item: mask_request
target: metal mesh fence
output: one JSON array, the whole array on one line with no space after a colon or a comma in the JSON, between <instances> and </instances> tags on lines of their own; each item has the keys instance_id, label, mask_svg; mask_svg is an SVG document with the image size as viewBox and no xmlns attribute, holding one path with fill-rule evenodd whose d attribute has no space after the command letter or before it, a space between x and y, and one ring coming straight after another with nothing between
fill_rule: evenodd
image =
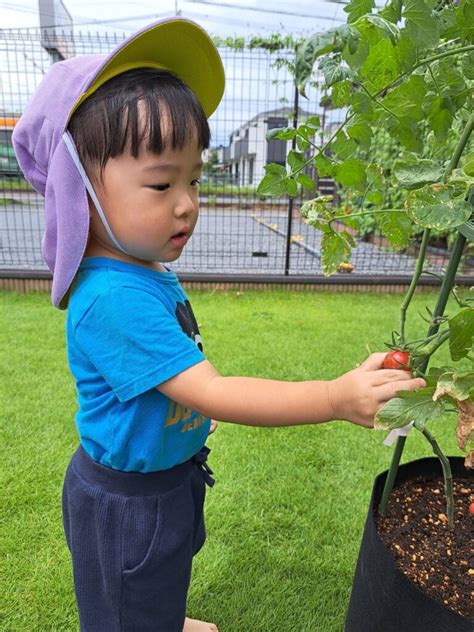
<instances>
[{"instance_id":1,"label":"metal mesh fence","mask_svg":"<svg viewBox=\"0 0 474 632\"><path fill-rule=\"evenodd\" d=\"M284 162L289 146L285 141L266 142L265 135L268 128L292 125L295 111L295 89L291 75L285 62L291 61L293 52L289 50L275 52L259 49L220 47L220 52L226 72L226 91L222 102L210 120L212 134L211 149L205 153L205 166L200 187L201 205L200 217L194 233L180 257L169 265L174 271L187 273L239 275L258 274L264 279L273 275L309 276L321 277L320 233L305 224L298 211L303 199L260 198L255 191L264 174L264 165L270 162ZM48 270L40 253L44 223L43 200L23 179L11 147L11 133L14 125L49 66L57 60L42 44L40 30L0 31L0 66L2 89L0 100L0 271L17 270ZM358 238L352 259L352 276L369 278L412 277L417 251L416 243L404 251L395 253L381 235L370 233L363 238ZM125 34L105 35L79 33L65 35L67 48L75 54L107 53L124 38ZM308 88L308 100L303 100L296 109L299 120L311 115L319 114L324 131L335 129L344 117L344 110L327 109L321 105L322 93L315 84ZM430 245L427 266L435 273L441 272L448 260L447 242ZM474 275L474 253L467 247L458 276L468 278ZM317 174L311 173L316 178L319 192L338 194L335 183L329 178L317 179ZM349 278L348 272L341 270L338 274Z\"/></svg>"}]
</instances>

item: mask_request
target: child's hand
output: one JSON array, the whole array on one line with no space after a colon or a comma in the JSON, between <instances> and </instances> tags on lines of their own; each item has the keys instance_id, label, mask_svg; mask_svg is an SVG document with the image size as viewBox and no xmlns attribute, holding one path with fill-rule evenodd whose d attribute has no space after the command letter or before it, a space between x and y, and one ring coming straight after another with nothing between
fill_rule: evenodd
<instances>
[{"instance_id":1,"label":"child's hand","mask_svg":"<svg viewBox=\"0 0 474 632\"><path fill-rule=\"evenodd\" d=\"M334 419L343 419L367 427L373 427L375 414L384 403L396 396L396 392L400 390L414 390L427 385L422 378L413 378L411 373L405 370L395 369L383 369L383 363L386 353L372 353L361 365L333 380L328 383L328 397L334 413Z\"/></svg>"},{"instance_id":2,"label":"child's hand","mask_svg":"<svg viewBox=\"0 0 474 632\"><path fill-rule=\"evenodd\" d=\"M213 419L211 419L211 423L210 427L209 434L212 434L216 429L217 425L217 421Z\"/></svg>"}]
</instances>

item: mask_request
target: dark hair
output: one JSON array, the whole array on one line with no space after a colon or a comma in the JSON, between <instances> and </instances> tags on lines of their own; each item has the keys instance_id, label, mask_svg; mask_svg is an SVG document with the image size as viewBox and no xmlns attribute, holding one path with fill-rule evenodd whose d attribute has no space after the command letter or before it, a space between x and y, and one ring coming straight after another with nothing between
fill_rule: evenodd
<instances>
[{"instance_id":1,"label":"dark hair","mask_svg":"<svg viewBox=\"0 0 474 632\"><path fill-rule=\"evenodd\" d=\"M168 148L182 149L190 143L197 142L197 146L205 149L209 147L210 131L207 119L202 107L193 92L181 79L166 71L143 68L128 71L114 77L101 86L81 104L71 118L68 128L74 140L81 161L91 178L100 177L108 160L122 154L127 146L132 155L137 159L141 143L146 139L147 150L158 155ZM163 138L161 123L163 108L171 122L169 133ZM138 102L144 104L144 126L139 117Z\"/></svg>"}]
</instances>

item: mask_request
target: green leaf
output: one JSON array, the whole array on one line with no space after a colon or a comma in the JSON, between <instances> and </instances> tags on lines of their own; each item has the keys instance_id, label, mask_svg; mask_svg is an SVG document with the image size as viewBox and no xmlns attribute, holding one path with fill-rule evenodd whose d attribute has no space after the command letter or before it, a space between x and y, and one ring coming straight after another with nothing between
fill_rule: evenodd
<instances>
[{"instance_id":1,"label":"green leaf","mask_svg":"<svg viewBox=\"0 0 474 632\"><path fill-rule=\"evenodd\" d=\"M316 157L314 158L313 163L316 169L318 176L321 177L332 176L334 169L332 162L325 156L321 153L318 153Z\"/></svg>"},{"instance_id":2,"label":"green leaf","mask_svg":"<svg viewBox=\"0 0 474 632\"><path fill-rule=\"evenodd\" d=\"M347 81L342 81L337 83L333 86L332 93L332 105L337 108L343 107L351 103L352 87L351 82Z\"/></svg>"},{"instance_id":3,"label":"green leaf","mask_svg":"<svg viewBox=\"0 0 474 632\"><path fill-rule=\"evenodd\" d=\"M400 34L400 39L394 50L394 53L401 72L411 72L418 59L418 55L416 41L412 40L406 30L402 30Z\"/></svg>"},{"instance_id":4,"label":"green leaf","mask_svg":"<svg viewBox=\"0 0 474 632\"><path fill-rule=\"evenodd\" d=\"M474 80L474 51L471 51L465 55L462 62L462 70L463 74L467 79Z\"/></svg>"},{"instance_id":5,"label":"green leaf","mask_svg":"<svg viewBox=\"0 0 474 632\"><path fill-rule=\"evenodd\" d=\"M353 158L354 159L349 159L340 164L338 164L334 172L334 177L342 186L355 188L359 190L364 190L366 183L366 163L359 159Z\"/></svg>"},{"instance_id":6,"label":"green leaf","mask_svg":"<svg viewBox=\"0 0 474 632\"><path fill-rule=\"evenodd\" d=\"M294 171L298 171L305 166L306 161L302 153L292 150L288 153L287 161L293 172Z\"/></svg>"},{"instance_id":7,"label":"green leaf","mask_svg":"<svg viewBox=\"0 0 474 632\"><path fill-rule=\"evenodd\" d=\"M345 24L342 26L317 33L308 38L306 38L296 46L295 71L295 80L299 93L305 96L305 85L312 73L315 61L322 55L332 52L341 52L347 44L351 50L355 51L360 36L357 30L349 25Z\"/></svg>"},{"instance_id":8,"label":"green leaf","mask_svg":"<svg viewBox=\"0 0 474 632\"><path fill-rule=\"evenodd\" d=\"M458 312L455 316L449 319L449 328L450 330L449 345L451 357L453 361L457 361L465 357L473 352L474 328L474 307L467 307Z\"/></svg>"},{"instance_id":9,"label":"green leaf","mask_svg":"<svg viewBox=\"0 0 474 632\"><path fill-rule=\"evenodd\" d=\"M369 187L381 190L384 186L384 180L383 169L380 164L376 163L369 163L367 166L367 182Z\"/></svg>"},{"instance_id":10,"label":"green leaf","mask_svg":"<svg viewBox=\"0 0 474 632\"><path fill-rule=\"evenodd\" d=\"M358 28L361 21L370 23L380 30L381 33L386 37L388 37L394 46L397 44L400 38L400 29L396 25L379 15L368 14L361 17L357 24Z\"/></svg>"},{"instance_id":11,"label":"green leaf","mask_svg":"<svg viewBox=\"0 0 474 632\"><path fill-rule=\"evenodd\" d=\"M308 118L305 122L305 124L313 127L317 129L321 126L321 124L320 117L317 115L313 115Z\"/></svg>"},{"instance_id":12,"label":"green leaf","mask_svg":"<svg viewBox=\"0 0 474 632\"><path fill-rule=\"evenodd\" d=\"M358 70L362 66L368 55L370 49L369 42L361 37L359 32L355 28L354 31L358 34L360 38L355 49L348 46L342 51L342 56L351 69Z\"/></svg>"},{"instance_id":13,"label":"green leaf","mask_svg":"<svg viewBox=\"0 0 474 632\"><path fill-rule=\"evenodd\" d=\"M444 36L448 39L453 38L460 38L462 43L474 43L474 2L471 0L461 0L455 10L455 21L454 26L450 29L446 29Z\"/></svg>"},{"instance_id":14,"label":"green leaf","mask_svg":"<svg viewBox=\"0 0 474 632\"><path fill-rule=\"evenodd\" d=\"M304 173L299 173L296 179L297 182L307 189L311 190L315 188L315 183L313 179L311 177Z\"/></svg>"},{"instance_id":15,"label":"green leaf","mask_svg":"<svg viewBox=\"0 0 474 632\"><path fill-rule=\"evenodd\" d=\"M321 259L323 267L323 272L325 276L329 276L337 270L342 262L348 262L352 253L350 245L347 239L348 234L344 231L341 233L331 232L323 233L321 245L322 255Z\"/></svg>"},{"instance_id":16,"label":"green leaf","mask_svg":"<svg viewBox=\"0 0 474 632\"><path fill-rule=\"evenodd\" d=\"M400 117L410 118L416 121L420 121L424 118L425 114L422 107L427 89L424 79L419 75L412 75L408 80L390 92L382 101L383 105Z\"/></svg>"},{"instance_id":17,"label":"green leaf","mask_svg":"<svg viewBox=\"0 0 474 632\"><path fill-rule=\"evenodd\" d=\"M379 207L383 204L384 198L384 194L379 191L371 191L366 195L366 199L367 201L372 203L378 207Z\"/></svg>"},{"instance_id":18,"label":"green leaf","mask_svg":"<svg viewBox=\"0 0 474 632\"><path fill-rule=\"evenodd\" d=\"M305 85L312 73L313 67L316 60L320 55L331 52L333 44L333 34L330 30L322 33L317 33L306 39L296 47L295 70L295 79L298 90L305 97Z\"/></svg>"},{"instance_id":19,"label":"green leaf","mask_svg":"<svg viewBox=\"0 0 474 632\"><path fill-rule=\"evenodd\" d=\"M414 120L407 118L403 118L398 121L393 130L390 130L391 135L399 140L402 145L409 151L420 153L423 149L424 139L421 133L421 128Z\"/></svg>"},{"instance_id":20,"label":"green leaf","mask_svg":"<svg viewBox=\"0 0 474 632\"><path fill-rule=\"evenodd\" d=\"M441 374L439 377L433 399L437 400L444 396L448 396L457 401L463 401L469 398L471 389L474 387L474 372L469 372L459 373L455 371L450 371Z\"/></svg>"},{"instance_id":21,"label":"green leaf","mask_svg":"<svg viewBox=\"0 0 474 632\"><path fill-rule=\"evenodd\" d=\"M440 181L443 177L444 173L444 169L442 165L431 160L412 157L408 159L395 161L393 168L393 173L397 182L404 188L411 190L419 188L424 185L431 183Z\"/></svg>"},{"instance_id":22,"label":"green leaf","mask_svg":"<svg viewBox=\"0 0 474 632\"><path fill-rule=\"evenodd\" d=\"M298 194L298 190L297 183L293 178L289 177L286 181L286 188L288 195L293 197L297 195Z\"/></svg>"},{"instance_id":23,"label":"green leaf","mask_svg":"<svg viewBox=\"0 0 474 632\"><path fill-rule=\"evenodd\" d=\"M420 48L432 48L438 44L439 36L439 29L437 21L433 16L430 7L422 0L406 0L402 13L402 17L405 18L406 29L408 33Z\"/></svg>"},{"instance_id":24,"label":"green leaf","mask_svg":"<svg viewBox=\"0 0 474 632\"><path fill-rule=\"evenodd\" d=\"M342 65L342 59L340 54L332 56L327 56L321 59L319 63L319 69L323 72L325 80L327 86L331 86L340 81L347 79L355 79L355 73L348 67Z\"/></svg>"},{"instance_id":25,"label":"green leaf","mask_svg":"<svg viewBox=\"0 0 474 632\"><path fill-rule=\"evenodd\" d=\"M409 243L411 235L412 225L404 209L398 210L397 208L389 211L382 213L376 215L376 222L381 232L393 245L397 249L401 249L407 247Z\"/></svg>"},{"instance_id":26,"label":"green leaf","mask_svg":"<svg viewBox=\"0 0 474 632\"><path fill-rule=\"evenodd\" d=\"M297 146L300 151L305 151L309 146L309 141L305 139L298 135L297 137L296 135L296 140Z\"/></svg>"},{"instance_id":27,"label":"green leaf","mask_svg":"<svg viewBox=\"0 0 474 632\"><path fill-rule=\"evenodd\" d=\"M434 391L436 389L438 381L441 375L447 372L452 372L450 373L457 371L453 367L445 366L440 367L430 367L429 372L423 376L428 387L434 387Z\"/></svg>"},{"instance_id":28,"label":"green leaf","mask_svg":"<svg viewBox=\"0 0 474 632\"><path fill-rule=\"evenodd\" d=\"M444 405L438 401L433 401L434 388L426 388L411 391L398 391L398 397L391 398L376 414L374 420L374 428L380 430L388 431L405 426L411 422L415 422L418 428L422 429L428 420L435 418L443 414L445 411Z\"/></svg>"},{"instance_id":29,"label":"green leaf","mask_svg":"<svg viewBox=\"0 0 474 632\"><path fill-rule=\"evenodd\" d=\"M300 209L300 216L304 219L305 223L325 232L332 232L332 229L328 226L328 222L333 216L333 210L331 206L329 206L333 200L333 196L318 196L318 197L303 203Z\"/></svg>"},{"instance_id":30,"label":"green leaf","mask_svg":"<svg viewBox=\"0 0 474 632\"><path fill-rule=\"evenodd\" d=\"M385 7L379 11L379 15L384 18L396 24L396 23L400 21L401 17L402 4L402 0L392 0L387 3Z\"/></svg>"},{"instance_id":31,"label":"green leaf","mask_svg":"<svg viewBox=\"0 0 474 632\"><path fill-rule=\"evenodd\" d=\"M455 111L451 99L448 97L441 97L437 94L433 99L427 113L428 115L428 122L436 137L440 141L444 141L451 127L453 120L453 116Z\"/></svg>"},{"instance_id":32,"label":"green leaf","mask_svg":"<svg viewBox=\"0 0 474 632\"><path fill-rule=\"evenodd\" d=\"M266 136L266 140L270 141L278 139L281 140L292 140L296 135L298 131L294 128L285 127L281 128L273 128L267 131Z\"/></svg>"},{"instance_id":33,"label":"green leaf","mask_svg":"<svg viewBox=\"0 0 474 632\"><path fill-rule=\"evenodd\" d=\"M266 174L260 183L257 189L257 194L264 196L267 195L278 197L288 192L287 175L286 169L282 166L274 163L272 163L265 166Z\"/></svg>"},{"instance_id":34,"label":"green leaf","mask_svg":"<svg viewBox=\"0 0 474 632\"><path fill-rule=\"evenodd\" d=\"M399 64L394 52L394 48L388 39L382 39L379 43L372 47L365 61L360 69L359 74L374 93L387 86L395 79L399 76L400 72Z\"/></svg>"},{"instance_id":35,"label":"green leaf","mask_svg":"<svg viewBox=\"0 0 474 632\"><path fill-rule=\"evenodd\" d=\"M355 140L361 147L366 148L370 148L373 131L369 125L362 123L356 123L356 124L349 126L347 130L349 137Z\"/></svg>"},{"instance_id":36,"label":"green leaf","mask_svg":"<svg viewBox=\"0 0 474 632\"><path fill-rule=\"evenodd\" d=\"M338 158L343 160L350 157L354 155L357 149L357 143L352 139L347 138L343 130L341 130L336 136L335 140L331 144L330 148Z\"/></svg>"},{"instance_id":37,"label":"green leaf","mask_svg":"<svg viewBox=\"0 0 474 632\"><path fill-rule=\"evenodd\" d=\"M269 174L275 174L284 177L286 177L287 173L285 167L281 165L275 163L271 163L264 166L265 171Z\"/></svg>"},{"instance_id":38,"label":"green leaf","mask_svg":"<svg viewBox=\"0 0 474 632\"><path fill-rule=\"evenodd\" d=\"M359 114L363 114L372 113L373 111L372 101L368 95L362 92L358 92L353 95L352 100L352 107L355 113Z\"/></svg>"},{"instance_id":39,"label":"green leaf","mask_svg":"<svg viewBox=\"0 0 474 632\"><path fill-rule=\"evenodd\" d=\"M474 177L474 152L469 154L465 157L463 162L462 169L465 174L470 177Z\"/></svg>"},{"instance_id":40,"label":"green leaf","mask_svg":"<svg viewBox=\"0 0 474 632\"><path fill-rule=\"evenodd\" d=\"M464 199L465 189L462 193L456 185L432 184L413 191L408 195L405 205L409 217L416 223L425 228L433 228L439 230L444 230L459 226L469 219L472 210L469 204Z\"/></svg>"},{"instance_id":41,"label":"green leaf","mask_svg":"<svg viewBox=\"0 0 474 632\"><path fill-rule=\"evenodd\" d=\"M438 21L440 32L440 38L444 39L449 38L450 29L455 26L456 21L455 8L452 4L445 5L440 12L438 9L436 12L436 18Z\"/></svg>"},{"instance_id":42,"label":"green leaf","mask_svg":"<svg viewBox=\"0 0 474 632\"><path fill-rule=\"evenodd\" d=\"M370 12L375 6L375 0L351 0L343 9L344 12L348 13L348 22L352 23L365 14Z\"/></svg>"}]
</instances>

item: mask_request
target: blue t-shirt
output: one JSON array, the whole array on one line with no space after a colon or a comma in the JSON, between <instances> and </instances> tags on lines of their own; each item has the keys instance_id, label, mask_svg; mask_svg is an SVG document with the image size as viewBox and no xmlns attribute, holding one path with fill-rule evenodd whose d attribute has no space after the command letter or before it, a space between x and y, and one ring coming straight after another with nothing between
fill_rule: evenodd
<instances>
[{"instance_id":1,"label":"blue t-shirt","mask_svg":"<svg viewBox=\"0 0 474 632\"><path fill-rule=\"evenodd\" d=\"M161 272L106 257L84 257L74 281L69 301L66 324L66 335L69 366L75 379L79 410L75 419L81 443L91 457L105 466L124 471L148 472L170 468L188 459L204 446L210 427L210 419L172 400L157 390L156 386L205 359L198 327L189 300L174 271Z\"/></svg>"}]
</instances>

